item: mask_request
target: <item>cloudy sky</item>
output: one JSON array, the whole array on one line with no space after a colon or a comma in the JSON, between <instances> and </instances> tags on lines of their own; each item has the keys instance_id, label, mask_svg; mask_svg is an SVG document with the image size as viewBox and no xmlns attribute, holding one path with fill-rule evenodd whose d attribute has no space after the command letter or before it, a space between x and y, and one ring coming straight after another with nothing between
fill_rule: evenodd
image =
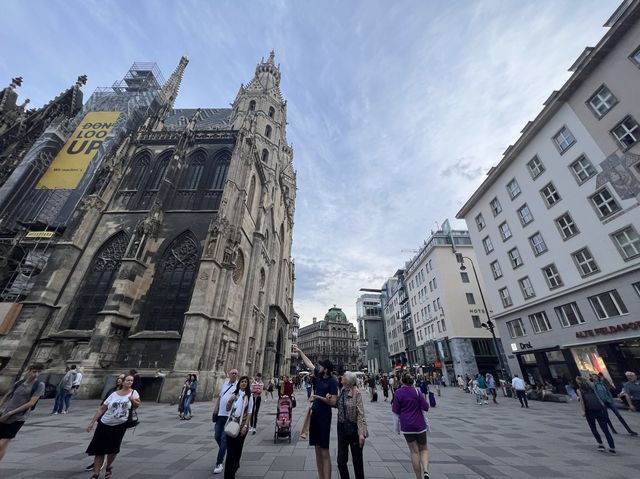
<instances>
[{"instance_id":1,"label":"cloudy sky","mask_svg":"<svg viewBox=\"0 0 640 479\"><path fill-rule=\"evenodd\" d=\"M282 71L282 89L289 108L288 140L294 147L298 186L293 249L297 267L295 306L304 325L336 303L353 322L360 287L377 288L411 257L411 252L446 218L452 219L508 145L513 143L526 122L538 114L544 100L569 77L567 69L586 46L593 46L606 31L602 26L620 2L616 0L314 1L143 1L3 0L0 18L0 84L7 85L13 75L25 77L20 93L38 107L74 82L79 74L89 75L85 93L120 79L133 61L156 61L167 78L183 53L191 57L176 107L228 107L242 84L251 80L256 63L273 48ZM465 227L455 219L453 227Z\"/></svg>"}]
</instances>

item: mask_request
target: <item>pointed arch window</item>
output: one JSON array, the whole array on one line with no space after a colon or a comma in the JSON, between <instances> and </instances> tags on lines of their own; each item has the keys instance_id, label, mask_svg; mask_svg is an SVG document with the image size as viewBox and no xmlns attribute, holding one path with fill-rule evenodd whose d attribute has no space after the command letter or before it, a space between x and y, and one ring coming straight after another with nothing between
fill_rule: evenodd
<instances>
[{"instance_id":1,"label":"pointed arch window","mask_svg":"<svg viewBox=\"0 0 640 479\"><path fill-rule=\"evenodd\" d=\"M249 104L249 111L255 111L256 103L256 101L255 100L251 100Z\"/></svg>"},{"instance_id":2,"label":"pointed arch window","mask_svg":"<svg viewBox=\"0 0 640 479\"><path fill-rule=\"evenodd\" d=\"M209 190L223 190L226 179L231 158L229 151L225 151L217 155L213 164L213 169L209 183Z\"/></svg>"},{"instance_id":3,"label":"pointed arch window","mask_svg":"<svg viewBox=\"0 0 640 479\"><path fill-rule=\"evenodd\" d=\"M203 150L199 150L190 155L184 171L180 180L179 189L184 190L197 190L204 171L206 159L206 154Z\"/></svg>"},{"instance_id":4,"label":"pointed arch window","mask_svg":"<svg viewBox=\"0 0 640 479\"><path fill-rule=\"evenodd\" d=\"M155 331L181 331L184 320L184 315L189 306L196 278L200 254L200 247L192 232L185 232L178 237L166 248L162 257L157 265L152 285L148 292L144 310L141 315L141 329Z\"/></svg>"},{"instance_id":5,"label":"pointed arch window","mask_svg":"<svg viewBox=\"0 0 640 479\"><path fill-rule=\"evenodd\" d=\"M263 162L267 163L268 161L269 154L267 149L263 149L262 151L261 158L262 162Z\"/></svg>"},{"instance_id":6,"label":"pointed arch window","mask_svg":"<svg viewBox=\"0 0 640 479\"><path fill-rule=\"evenodd\" d=\"M270 125L267 125L265 128L265 135L267 138L271 138L272 129Z\"/></svg>"},{"instance_id":7,"label":"pointed arch window","mask_svg":"<svg viewBox=\"0 0 640 479\"><path fill-rule=\"evenodd\" d=\"M275 111L274 107L270 107L269 110L269 116L270 118L274 118L275 112Z\"/></svg>"},{"instance_id":8,"label":"pointed arch window","mask_svg":"<svg viewBox=\"0 0 640 479\"><path fill-rule=\"evenodd\" d=\"M147 173L150 163L151 157L150 153L145 151L140 153L134 157L129 174L124 183L122 190L138 190L142 185Z\"/></svg>"},{"instance_id":9,"label":"pointed arch window","mask_svg":"<svg viewBox=\"0 0 640 479\"><path fill-rule=\"evenodd\" d=\"M164 177L171 158L173 154L172 150L162 154L155 163L150 175L149 180L146 187L146 190L156 191L159 190L161 184Z\"/></svg>"},{"instance_id":10,"label":"pointed arch window","mask_svg":"<svg viewBox=\"0 0 640 479\"><path fill-rule=\"evenodd\" d=\"M97 318L97 314L104 309L105 304L117 274L129 240L127 234L123 232L119 232L106 241L95 255L78 291L68 314L67 329L80 330L90 330L94 328Z\"/></svg>"}]
</instances>

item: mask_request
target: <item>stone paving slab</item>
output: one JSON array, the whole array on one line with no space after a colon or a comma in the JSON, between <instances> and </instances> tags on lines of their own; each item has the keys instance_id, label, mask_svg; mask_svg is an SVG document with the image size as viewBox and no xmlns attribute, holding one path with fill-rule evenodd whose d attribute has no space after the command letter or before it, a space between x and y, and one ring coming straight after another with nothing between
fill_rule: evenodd
<instances>
[{"instance_id":1,"label":"stone paving slab","mask_svg":"<svg viewBox=\"0 0 640 479\"><path fill-rule=\"evenodd\" d=\"M614 436L619 456L598 453L586 422L581 416L576 402L566 404L530 402L531 409L521 409L517 400L499 397L499 404L476 406L473 397L456 389L445 388L437 406L429 412L431 431L429 438L431 478L455 479L517 477L521 479L538 478L599 478L638 477L640 469L639 438L627 436L615 416L611 419L620 433ZM126 434L121 452L114 466L113 479L199 479L210 478L217 448L213 439L210 417L212 403L197 402L193 407L195 415L191 421L178 421L176 407L165 404L145 403L140 411L141 425ZM51 416L52 400L42 400L30 419L10 446L5 458L0 464L0 478L88 478L90 474L82 469L92 461L83 453L92 436L85 429L97 406L97 401L73 401L70 414ZM238 478L295 479L316 478L314 450L298 438L304 413L304 401L294 410L292 442L284 441L273 442L276 400L266 400L262 402L257 434L247 437ZM365 474L367 478L409 479L414 477L404 439L392 432L392 417L389 402L370 403L365 391L365 407L371 435L364 450ZM633 429L640 431L640 414L622 411L623 415ZM335 440L332 440L333 477L337 477ZM335 416L332 433L335 439Z\"/></svg>"}]
</instances>

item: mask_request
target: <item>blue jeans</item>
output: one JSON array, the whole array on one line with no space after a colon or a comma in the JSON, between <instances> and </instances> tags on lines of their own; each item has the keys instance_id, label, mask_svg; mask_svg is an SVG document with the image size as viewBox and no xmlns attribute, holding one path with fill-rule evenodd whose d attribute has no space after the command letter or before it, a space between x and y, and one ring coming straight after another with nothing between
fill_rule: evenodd
<instances>
[{"instance_id":1,"label":"blue jeans","mask_svg":"<svg viewBox=\"0 0 640 479\"><path fill-rule=\"evenodd\" d=\"M191 416L191 411L192 395L187 395L184 400L183 413L185 417L188 413L188 415Z\"/></svg>"},{"instance_id":2,"label":"blue jeans","mask_svg":"<svg viewBox=\"0 0 640 479\"><path fill-rule=\"evenodd\" d=\"M228 417L219 415L215 424L214 431L214 438L217 444L218 444L219 450L217 454L216 465L224 464L224 460L226 452L227 446L227 436L224 430Z\"/></svg>"},{"instance_id":3,"label":"blue jeans","mask_svg":"<svg viewBox=\"0 0 640 479\"><path fill-rule=\"evenodd\" d=\"M71 395L71 391L64 389L59 389L56 394L54 406L53 413L62 413L63 409L66 411L69 407Z\"/></svg>"}]
</instances>

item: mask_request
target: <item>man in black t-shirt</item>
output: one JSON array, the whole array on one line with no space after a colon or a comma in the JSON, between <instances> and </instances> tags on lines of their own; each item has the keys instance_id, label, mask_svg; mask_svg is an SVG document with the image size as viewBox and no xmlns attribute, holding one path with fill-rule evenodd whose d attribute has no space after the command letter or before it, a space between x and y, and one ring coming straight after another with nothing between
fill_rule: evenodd
<instances>
[{"instance_id":1,"label":"man in black t-shirt","mask_svg":"<svg viewBox=\"0 0 640 479\"><path fill-rule=\"evenodd\" d=\"M313 402L309 433L309 444L315 446L317 468L319 479L331 479L331 461L329 448L332 413L332 408L337 403L338 385L336 380L332 375L334 367L330 360L321 360L316 368L312 362L295 344L292 351L299 353L302 360L309 369L314 371L314 375L316 382L315 393L309 398Z\"/></svg>"}]
</instances>

